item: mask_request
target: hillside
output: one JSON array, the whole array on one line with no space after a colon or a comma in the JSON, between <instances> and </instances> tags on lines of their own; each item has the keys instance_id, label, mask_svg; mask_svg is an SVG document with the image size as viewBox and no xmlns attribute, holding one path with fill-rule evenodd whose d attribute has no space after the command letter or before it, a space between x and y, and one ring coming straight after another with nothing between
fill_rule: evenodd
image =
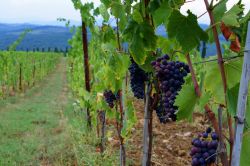
<instances>
[{"instance_id":1,"label":"hillside","mask_svg":"<svg viewBox=\"0 0 250 166\"><path fill-rule=\"evenodd\" d=\"M17 50L27 50L27 49L31 50L39 48L41 50L43 47L46 51L49 47L52 50L56 48L65 50L64 49L68 46L67 41L71 38L72 34L70 33L69 29L65 27L55 26L43 26L28 24L0 24L0 49L6 49L11 43L15 41L22 32L26 29L32 29L32 32L28 33L27 35L18 47Z\"/></svg>"},{"instance_id":2,"label":"hillside","mask_svg":"<svg viewBox=\"0 0 250 166\"><path fill-rule=\"evenodd\" d=\"M57 48L60 50L65 50L67 46L69 48L68 41L72 36L68 28L61 26L46 26L42 25L24 24L0 24L0 49L3 50L7 49L8 46L17 39L20 34L26 29L32 29L32 32L29 33L17 48L17 50L31 50L39 48L39 50L45 49L46 50L50 49L53 50ZM212 45L207 45L207 56L215 55L216 53L216 49L214 44ZM157 35L163 36L167 35L164 26L160 27L156 30ZM201 25L202 29L207 29L208 25L202 24ZM225 40L221 35L219 39L223 42L225 42Z\"/></svg>"}]
</instances>

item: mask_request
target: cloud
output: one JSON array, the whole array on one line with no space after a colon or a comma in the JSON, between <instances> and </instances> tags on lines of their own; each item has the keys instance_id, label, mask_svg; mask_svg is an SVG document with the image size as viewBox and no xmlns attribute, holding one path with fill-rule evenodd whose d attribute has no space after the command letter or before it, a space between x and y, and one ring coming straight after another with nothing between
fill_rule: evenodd
<instances>
[{"instance_id":1,"label":"cloud","mask_svg":"<svg viewBox=\"0 0 250 166\"><path fill-rule=\"evenodd\" d=\"M80 13L74 9L71 0L0 0L0 22L20 23L25 22L45 22L56 21L57 17L75 20L80 22ZM186 3L181 9L182 13L185 13L189 9L198 16L202 14L206 11L205 6L203 0L195 0L192 2ZM207 14L200 18L199 17L199 22L209 24L209 19ZM100 4L100 0L82 0L82 2L94 2L95 6L97 6ZM250 7L249 0L243 0L243 3L246 4L246 11L249 11ZM228 8L232 7L236 0L228 0Z\"/></svg>"},{"instance_id":2,"label":"cloud","mask_svg":"<svg viewBox=\"0 0 250 166\"><path fill-rule=\"evenodd\" d=\"M73 7L71 0L0 0L0 21L16 22L16 21L20 22L41 21L56 21L57 18L62 17L75 20L80 20L80 15Z\"/></svg>"}]
</instances>

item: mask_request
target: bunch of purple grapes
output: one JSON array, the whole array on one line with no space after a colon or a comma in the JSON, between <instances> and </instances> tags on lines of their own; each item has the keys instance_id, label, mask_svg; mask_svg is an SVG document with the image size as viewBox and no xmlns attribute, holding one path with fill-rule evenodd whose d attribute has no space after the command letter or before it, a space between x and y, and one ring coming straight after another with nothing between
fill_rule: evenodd
<instances>
[{"instance_id":1,"label":"bunch of purple grapes","mask_svg":"<svg viewBox=\"0 0 250 166\"><path fill-rule=\"evenodd\" d=\"M198 137L193 139L192 142L193 147L192 148L190 154L192 158L192 166L206 166L211 164L215 162L216 160L216 152L218 145L218 136L214 131L213 133L211 127L207 128L206 132L203 133L198 135Z\"/></svg>"},{"instance_id":2,"label":"bunch of purple grapes","mask_svg":"<svg viewBox=\"0 0 250 166\"><path fill-rule=\"evenodd\" d=\"M161 99L156 110L157 115L161 123L166 123L170 121L176 121L177 118L175 113L178 109L178 107L174 106L176 96L181 89L181 88L185 81L184 82L184 77L190 72L189 67L189 66L182 62L176 61L169 61L170 59L168 55L164 55L163 57L158 57L155 62L154 60L151 64L155 70L156 76L159 82L159 88L161 92Z\"/></svg>"},{"instance_id":3,"label":"bunch of purple grapes","mask_svg":"<svg viewBox=\"0 0 250 166\"><path fill-rule=\"evenodd\" d=\"M130 84L135 97L139 99L143 99L144 97L144 93L145 81L147 81L147 75L135 62L131 57L131 64L129 68L130 76L131 80L130 78Z\"/></svg>"},{"instance_id":4,"label":"bunch of purple grapes","mask_svg":"<svg viewBox=\"0 0 250 166\"><path fill-rule=\"evenodd\" d=\"M106 103L110 106L108 107L113 108L114 106L114 102L118 99L116 98L120 95L117 94L116 96L111 90L105 90L104 92L104 96Z\"/></svg>"}]
</instances>

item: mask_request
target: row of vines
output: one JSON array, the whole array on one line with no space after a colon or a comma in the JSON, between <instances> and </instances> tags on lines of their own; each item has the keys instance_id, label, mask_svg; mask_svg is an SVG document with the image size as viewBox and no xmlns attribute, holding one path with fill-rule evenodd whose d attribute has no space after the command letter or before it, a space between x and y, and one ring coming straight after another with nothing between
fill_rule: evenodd
<instances>
[{"instance_id":1,"label":"row of vines","mask_svg":"<svg viewBox=\"0 0 250 166\"><path fill-rule=\"evenodd\" d=\"M101 0L101 5L95 8L93 3L83 3L79 0L72 0L75 8L81 12L82 22L82 27L72 27L75 34L69 42L71 46L68 59L70 78L70 84L78 103L82 109L86 111L86 120L90 130L102 122L102 132L97 134L101 141L101 153L105 152L105 119L113 119L117 122L115 126L120 144L120 165L126 165L126 142L131 135L131 131L136 122L135 111L130 93L132 91L137 99L144 99L144 107L143 152L142 165L151 165L152 144L152 119L154 110L163 126L169 123L183 119L192 121L192 114L196 111L204 113L210 121L210 128L193 140L192 144L190 165L201 166L221 163L225 166L231 165L235 166L240 164L238 154L233 153L233 148L239 148L239 144L234 145L235 132L234 125L238 123L236 111L246 40L248 22L250 18L250 12L244 14L244 4L240 1L234 4L232 8L226 9L227 0L213 1L203 0L206 8L203 15L197 16L189 10L184 16L179 10L186 3L192 3L192 1L176 0L143 0L139 1L129 0ZM241 165L246 166L249 162L249 154L250 139L249 130L245 127L241 152ZM217 55L210 57L201 56L198 47L202 43L216 43ZM211 24L206 30L202 29L198 23L198 19L206 14L210 17ZM167 33L166 37L156 35L156 29L160 26L165 27ZM248 100L246 119L241 123L250 123L250 109ZM102 25L97 27L95 18L101 16L103 20ZM224 37L229 43L220 43L219 36Z\"/></svg>"},{"instance_id":2,"label":"row of vines","mask_svg":"<svg viewBox=\"0 0 250 166\"><path fill-rule=\"evenodd\" d=\"M17 93L22 93L27 89L34 86L38 82L43 79L46 75L54 69L61 55L56 53L43 53L35 52L37 53L29 52L6 51L2 51L0 54L0 96L3 99L9 96L13 96Z\"/></svg>"}]
</instances>

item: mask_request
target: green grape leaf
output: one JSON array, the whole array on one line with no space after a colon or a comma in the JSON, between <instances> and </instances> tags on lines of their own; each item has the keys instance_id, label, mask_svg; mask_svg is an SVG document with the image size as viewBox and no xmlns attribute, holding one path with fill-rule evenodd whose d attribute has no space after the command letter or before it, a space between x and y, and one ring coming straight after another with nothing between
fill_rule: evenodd
<instances>
[{"instance_id":1,"label":"green grape leaf","mask_svg":"<svg viewBox=\"0 0 250 166\"><path fill-rule=\"evenodd\" d=\"M250 19L250 11L240 20L240 24L243 24L249 21Z\"/></svg>"},{"instance_id":2,"label":"green grape leaf","mask_svg":"<svg viewBox=\"0 0 250 166\"><path fill-rule=\"evenodd\" d=\"M99 8L100 13L102 16L105 22L108 22L110 17L107 9L105 6L106 5L101 4Z\"/></svg>"},{"instance_id":3,"label":"green grape leaf","mask_svg":"<svg viewBox=\"0 0 250 166\"><path fill-rule=\"evenodd\" d=\"M227 12L226 12L222 18L222 21L226 24L224 25L230 26L239 27L240 25L238 21L239 16L238 15L243 12L243 7L242 9L239 5L235 5Z\"/></svg>"},{"instance_id":4,"label":"green grape leaf","mask_svg":"<svg viewBox=\"0 0 250 166\"><path fill-rule=\"evenodd\" d=\"M169 2L168 1L164 1L157 10L156 10L152 13L154 22L156 27L157 27L162 24L167 24L168 18L173 10L169 5Z\"/></svg>"},{"instance_id":5,"label":"green grape leaf","mask_svg":"<svg viewBox=\"0 0 250 166\"><path fill-rule=\"evenodd\" d=\"M159 48L163 51L161 52L167 53L171 52L172 49L174 44L174 41L167 38L165 38L161 36L159 36L157 40L157 48Z\"/></svg>"},{"instance_id":6,"label":"green grape leaf","mask_svg":"<svg viewBox=\"0 0 250 166\"><path fill-rule=\"evenodd\" d=\"M133 58L137 64L141 65L144 64L147 57L146 51L150 51L155 50L156 46L157 36L156 36L153 28L150 24L145 21L143 23L139 24L135 21L134 20L130 20L128 24L123 33L126 40L129 41L129 48L133 57Z\"/></svg>"},{"instance_id":7,"label":"green grape leaf","mask_svg":"<svg viewBox=\"0 0 250 166\"><path fill-rule=\"evenodd\" d=\"M93 15L96 16L98 16L100 13L100 8L96 7L98 8L94 9Z\"/></svg>"},{"instance_id":8,"label":"green grape leaf","mask_svg":"<svg viewBox=\"0 0 250 166\"><path fill-rule=\"evenodd\" d=\"M221 75L219 68L218 63L211 63L204 65L203 71L206 72L206 76L204 82L204 87L206 90L211 92L211 95L214 100L218 103L225 103L223 88L222 80ZM224 63L224 67L226 76L227 83L227 87L230 89L237 85L239 82L241 74L241 69L242 63L241 59L237 61L228 61Z\"/></svg>"},{"instance_id":9,"label":"green grape leaf","mask_svg":"<svg viewBox=\"0 0 250 166\"><path fill-rule=\"evenodd\" d=\"M149 72L153 72L154 70L151 64L151 62L155 60L157 58L154 56L152 56L152 52L147 52L147 54L146 52L147 56L144 64L142 65L140 65L140 69L141 67L144 71Z\"/></svg>"},{"instance_id":10,"label":"green grape leaf","mask_svg":"<svg viewBox=\"0 0 250 166\"><path fill-rule=\"evenodd\" d=\"M119 27L122 31L125 28L127 21L125 10L125 6L119 1L112 1L111 6L111 12L114 17L115 15L115 18L119 18Z\"/></svg>"},{"instance_id":11,"label":"green grape leaf","mask_svg":"<svg viewBox=\"0 0 250 166\"><path fill-rule=\"evenodd\" d=\"M82 5L80 9L81 15L82 20L86 25L87 26L92 30L94 28L94 24L95 18L92 16L91 11L94 7L94 4L92 3L84 3L86 4Z\"/></svg>"},{"instance_id":12,"label":"green grape leaf","mask_svg":"<svg viewBox=\"0 0 250 166\"><path fill-rule=\"evenodd\" d=\"M193 85L188 84L184 84L175 101L175 106L179 107L178 108L177 117L178 120L185 119L191 120L192 118L192 114L194 110L196 103L198 100L198 98L195 92Z\"/></svg>"},{"instance_id":13,"label":"green grape leaf","mask_svg":"<svg viewBox=\"0 0 250 166\"><path fill-rule=\"evenodd\" d=\"M202 110L204 109L204 107L209 101L211 97L211 95L209 93L205 92L203 92L201 97L199 99L199 109Z\"/></svg>"},{"instance_id":14,"label":"green grape leaf","mask_svg":"<svg viewBox=\"0 0 250 166\"><path fill-rule=\"evenodd\" d=\"M228 0L223 0L221 1L217 4L216 5L212 11L213 13L214 19L216 23L220 21L221 21L221 20L227 9L226 4Z\"/></svg>"},{"instance_id":15,"label":"green grape leaf","mask_svg":"<svg viewBox=\"0 0 250 166\"><path fill-rule=\"evenodd\" d=\"M239 88L239 84L236 85L236 86L230 89L227 89L227 92L226 96L227 102L228 112L232 115L230 116L235 116L236 114L237 106L238 98Z\"/></svg>"},{"instance_id":16,"label":"green grape leaf","mask_svg":"<svg viewBox=\"0 0 250 166\"><path fill-rule=\"evenodd\" d=\"M121 134L123 138L127 138L131 133L131 129L133 128L137 121L136 115L135 112L136 112L134 107L132 101L127 101L126 104L127 107L125 115L125 119L123 124L123 128L122 129Z\"/></svg>"},{"instance_id":17,"label":"green grape leaf","mask_svg":"<svg viewBox=\"0 0 250 166\"><path fill-rule=\"evenodd\" d=\"M112 27L108 25L103 25L102 28L102 34L101 32L102 39L104 43L112 44L112 40L114 42L113 45L113 46L115 46L117 42L115 42L116 38L115 33ZM111 50L115 50L115 49L114 47L110 49Z\"/></svg>"},{"instance_id":18,"label":"green grape leaf","mask_svg":"<svg viewBox=\"0 0 250 166\"><path fill-rule=\"evenodd\" d=\"M239 83L240 79L241 79L242 67L243 58L239 58L238 60L232 61L228 61L224 63L225 72L227 81L227 87L231 89L232 88Z\"/></svg>"},{"instance_id":19,"label":"green grape leaf","mask_svg":"<svg viewBox=\"0 0 250 166\"><path fill-rule=\"evenodd\" d=\"M135 20L138 24L139 22L139 24L143 22L143 17L142 17L140 12L138 10L134 10L133 14L132 15L133 20Z\"/></svg>"},{"instance_id":20,"label":"green grape leaf","mask_svg":"<svg viewBox=\"0 0 250 166\"><path fill-rule=\"evenodd\" d=\"M160 9L161 1L157 0L151 0L148 7L148 11L153 14L153 12L157 10L159 7Z\"/></svg>"},{"instance_id":21,"label":"green grape leaf","mask_svg":"<svg viewBox=\"0 0 250 166\"><path fill-rule=\"evenodd\" d=\"M185 2L185 0L168 0L169 5L173 8L177 9L181 9L180 8Z\"/></svg>"},{"instance_id":22,"label":"green grape leaf","mask_svg":"<svg viewBox=\"0 0 250 166\"><path fill-rule=\"evenodd\" d=\"M82 88L77 89L79 90L79 93L78 93L80 97L82 97L85 101L89 101L91 98L91 96L89 92Z\"/></svg>"},{"instance_id":23,"label":"green grape leaf","mask_svg":"<svg viewBox=\"0 0 250 166\"><path fill-rule=\"evenodd\" d=\"M224 103L224 95L222 82L220 73L217 62L213 64L205 65L204 70L205 68L206 74L206 76L204 82L204 86L205 90L210 92L213 99L214 100L219 103Z\"/></svg>"},{"instance_id":24,"label":"green grape leaf","mask_svg":"<svg viewBox=\"0 0 250 166\"><path fill-rule=\"evenodd\" d=\"M76 9L80 9L82 5L81 1L79 0L71 0L74 5L75 10Z\"/></svg>"},{"instance_id":25,"label":"green grape leaf","mask_svg":"<svg viewBox=\"0 0 250 166\"><path fill-rule=\"evenodd\" d=\"M112 2L112 0L100 0L102 3L103 4L108 8L108 6L109 8Z\"/></svg>"},{"instance_id":26,"label":"green grape leaf","mask_svg":"<svg viewBox=\"0 0 250 166\"><path fill-rule=\"evenodd\" d=\"M97 72L97 76L101 81L102 79L102 85L103 83L104 87L113 91L117 91L120 89L121 89L122 82L126 75L127 70L130 64L130 60L129 56L114 52L113 51L113 55L110 55L107 59L107 63L103 65L102 70L101 70ZM112 53L108 52L107 54L112 54Z\"/></svg>"},{"instance_id":27,"label":"green grape leaf","mask_svg":"<svg viewBox=\"0 0 250 166\"><path fill-rule=\"evenodd\" d=\"M197 47L200 43L201 39L203 41L207 41L208 38L207 33L202 30L197 21L197 17L189 11L188 12L188 16L185 16L180 13L180 11L176 10L174 10L171 15L169 19L169 21L167 27L169 38L176 38L176 39L181 46L184 51L185 52L189 52L193 49Z\"/></svg>"}]
</instances>

